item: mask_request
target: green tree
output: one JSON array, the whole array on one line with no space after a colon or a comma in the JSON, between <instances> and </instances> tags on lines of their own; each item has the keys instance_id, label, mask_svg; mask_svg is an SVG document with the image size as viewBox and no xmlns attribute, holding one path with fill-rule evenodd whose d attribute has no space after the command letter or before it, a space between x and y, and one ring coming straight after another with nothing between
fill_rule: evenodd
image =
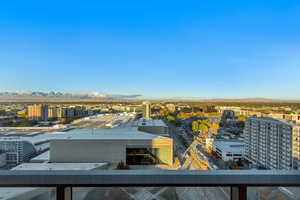
<instances>
[{"instance_id":1,"label":"green tree","mask_svg":"<svg viewBox=\"0 0 300 200\"><path fill-rule=\"evenodd\" d=\"M239 121L245 121L246 120L246 116L244 115L238 115L237 118Z\"/></svg>"},{"instance_id":2,"label":"green tree","mask_svg":"<svg viewBox=\"0 0 300 200\"><path fill-rule=\"evenodd\" d=\"M193 131L198 130L199 130L199 125L198 121L193 121L192 124L192 129Z\"/></svg>"},{"instance_id":3,"label":"green tree","mask_svg":"<svg viewBox=\"0 0 300 200\"><path fill-rule=\"evenodd\" d=\"M207 134L209 131L209 127L206 125L208 124L202 123L199 125L199 130L200 130L202 134Z\"/></svg>"},{"instance_id":4,"label":"green tree","mask_svg":"<svg viewBox=\"0 0 300 200\"><path fill-rule=\"evenodd\" d=\"M169 121L175 121L176 120L174 116L170 115L168 115L167 118Z\"/></svg>"},{"instance_id":5,"label":"green tree","mask_svg":"<svg viewBox=\"0 0 300 200\"><path fill-rule=\"evenodd\" d=\"M169 113L169 111L164 109L162 109L159 111L161 115L167 116Z\"/></svg>"},{"instance_id":6,"label":"green tree","mask_svg":"<svg viewBox=\"0 0 300 200\"><path fill-rule=\"evenodd\" d=\"M219 129L219 124L215 123L210 123L210 128L211 128L213 133L217 133Z\"/></svg>"}]
</instances>

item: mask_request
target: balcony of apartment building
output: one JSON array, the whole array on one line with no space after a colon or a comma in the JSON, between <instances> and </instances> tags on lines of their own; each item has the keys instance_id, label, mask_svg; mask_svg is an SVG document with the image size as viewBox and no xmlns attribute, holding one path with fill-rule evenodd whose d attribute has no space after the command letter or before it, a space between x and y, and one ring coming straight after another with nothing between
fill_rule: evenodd
<instances>
[{"instance_id":1,"label":"balcony of apartment building","mask_svg":"<svg viewBox=\"0 0 300 200\"><path fill-rule=\"evenodd\" d=\"M115 200L139 199L144 200L160 199L164 200L183 199L218 199L223 200L282 199L299 199L300 193L300 171L257 171L253 170L247 171L237 171L233 170L229 171L216 170L204 171L174 171L152 170L118 170L72 171L25 171L0 171L0 190L3 195L1 199L52 200L94 200L108 199Z\"/></svg>"}]
</instances>

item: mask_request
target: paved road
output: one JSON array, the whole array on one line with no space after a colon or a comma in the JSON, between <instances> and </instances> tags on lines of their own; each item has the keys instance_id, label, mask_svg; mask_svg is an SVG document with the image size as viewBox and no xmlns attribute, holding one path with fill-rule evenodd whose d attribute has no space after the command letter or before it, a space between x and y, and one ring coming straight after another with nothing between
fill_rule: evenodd
<instances>
[{"instance_id":1,"label":"paved road","mask_svg":"<svg viewBox=\"0 0 300 200\"><path fill-rule=\"evenodd\" d=\"M216 199L225 200L229 200L230 198L230 188L218 187L210 188L201 187L197 188L177 188L177 192L180 198L185 200L188 199L192 200L195 199L213 200ZM166 122L169 127L169 133L172 138L173 138L175 151L176 156L180 159L181 165L185 167L186 162L189 160L191 161L189 169L194 170L199 170L199 165L201 166L198 161L202 159L199 156L196 152L197 150L201 152L205 155L201 146L202 145L197 145L195 150L194 151L193 155L192 155L188 153L185 154L187 148L183 145L179 136L180 132L177 127L176 127L172 124ZM198 156L198 158L196 159L191 159L187 158L190 156ZM191 145L192 142L188 140L187 143Z\"/></svg>"},{"instance_id":2,"label":"paved road","mask_svg":"<svg viewBox=\"0 0 300 200\"><path fill-rule=\"evenodd\" d=\"M182 165L185 163L186 159L184 156L185 152L187 148L183 145L178 136L178 132L176 127L173 125L168 123L169 131L169 135L173 138L174 146L174 152L177 158L178 157L180 161L181 166Z\"/></svg>"}]
</instances>

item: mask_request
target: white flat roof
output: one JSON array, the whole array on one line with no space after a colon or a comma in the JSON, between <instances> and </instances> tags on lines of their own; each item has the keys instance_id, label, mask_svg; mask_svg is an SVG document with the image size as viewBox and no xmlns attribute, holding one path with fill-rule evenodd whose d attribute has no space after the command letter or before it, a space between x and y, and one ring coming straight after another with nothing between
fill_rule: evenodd
<instances>
[{"instance_id":1,"label":"white flat roof","mask_svg":"<svg viewBox=\"0 0 300 200\"><path fill-rule=\"evenodd\" d=\"M8 136L4 137L0 137L0 141L29 141L33 143L34 144L46 141L50 140L49 139L58 137L58 135L65 135L69 133L67 132L46 132L46 133L34 136L12 136L14 137Z\"/></svg>"},{"instance_id":2,"label":"white flat roof","mask_svg":"<svg viewBox=\"0 0 300 200\"><path fill-rule=\"evenodd\" d=\"M64 140L68 139L73 140L126 140L150 140L158 138L165 139L169 139L169 138L138 131L137 128L131 128L125 127L127 128L123 128L101 129L75 129L71 131L67 134L60 136L61 137L52 138L52 140Z\"/></svg>"},{"instance_id":3,"label":"white flat roof","mask_svg":"<svg viewBox=\"0 0 300 200\"><path fill-rule=\"evenodd\" d=\"M16 137L15 139L19 140L23 140L32 142L34 144L54 140L64 140L68 139L77 140L85 140L83 139L89 140L93 139L94 140L145 140L151 140L156 138L167 139L169 138L161 136L160 136L147 133L140 131L137 130L137 127L115 127L117 128L105 129L74 129L70 131L64 132L50 132L43 134L31 137ZM12 139L11 137L10 140Z\"/></svg>"},{"instance_id":4,"label":"white flat roof","mask_svg":"<svg viewBox=\"0 0 300 200\"><path fill-rule=\"evenodd\" d=\"M103 167L107 165L107 163L24 163L22 164L17 166L10 170L91 170Z\"/></svg>"},{"instance_id":5,"label":"white flat roof","mask_svg":"<svg viewBox=\"0 0 300 200\"><path fill-rule=\"evenodd\" d=\"M138 122L138 126L160 126L167 127L165 123L161 120L153 119L140 119Z\"/></svg>"},{"instance_id":6,"label":"white flat roof","mask_svg":"<svg viewBox=\"0 0 300 200\"><path fill-rule=\"evenodd\" d=\"M213 145L214 145L218 148L222 150L222 151L235 153L236 152L244 152L245 144L245 142L239 141L217 141L219 140L215 141L214 140Z\"/></svg>"},{"instance_id":7,"label":"white flat roof","mask_svg":"<svg viewBox=\"0 0 300 200\"><path fill-rule=\"evenodd\" d=\"M31 161L48 161L50 156L50 151L47 151L31 159Z\"/></svg>"}]
</instances>

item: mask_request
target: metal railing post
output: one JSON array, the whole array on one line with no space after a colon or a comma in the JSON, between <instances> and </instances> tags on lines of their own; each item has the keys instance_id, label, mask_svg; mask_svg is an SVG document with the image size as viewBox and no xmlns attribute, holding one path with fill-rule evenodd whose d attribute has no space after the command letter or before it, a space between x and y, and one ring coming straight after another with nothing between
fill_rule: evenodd
<instances>
[{"instance_id":1,"label":"metal railing post","mask_svg":"<svg viewBox=\"0 0 300 200\"><path fill-rule=\"evenodd\" d=\"M60 185L56 187L56 200L72 200L72 189L71 187L67 187L63 185Z\"/></svg>"},{"instance_id":2,"label":"metal railing post","mask_svg":"<svg viewBox=\"0 0 300 200\"><path fill-rule=\"evenodd\" d=\"M231 188L231 200L247 200L247 186L234 186L232 187Z\"/></svg>"}]
</instances>

